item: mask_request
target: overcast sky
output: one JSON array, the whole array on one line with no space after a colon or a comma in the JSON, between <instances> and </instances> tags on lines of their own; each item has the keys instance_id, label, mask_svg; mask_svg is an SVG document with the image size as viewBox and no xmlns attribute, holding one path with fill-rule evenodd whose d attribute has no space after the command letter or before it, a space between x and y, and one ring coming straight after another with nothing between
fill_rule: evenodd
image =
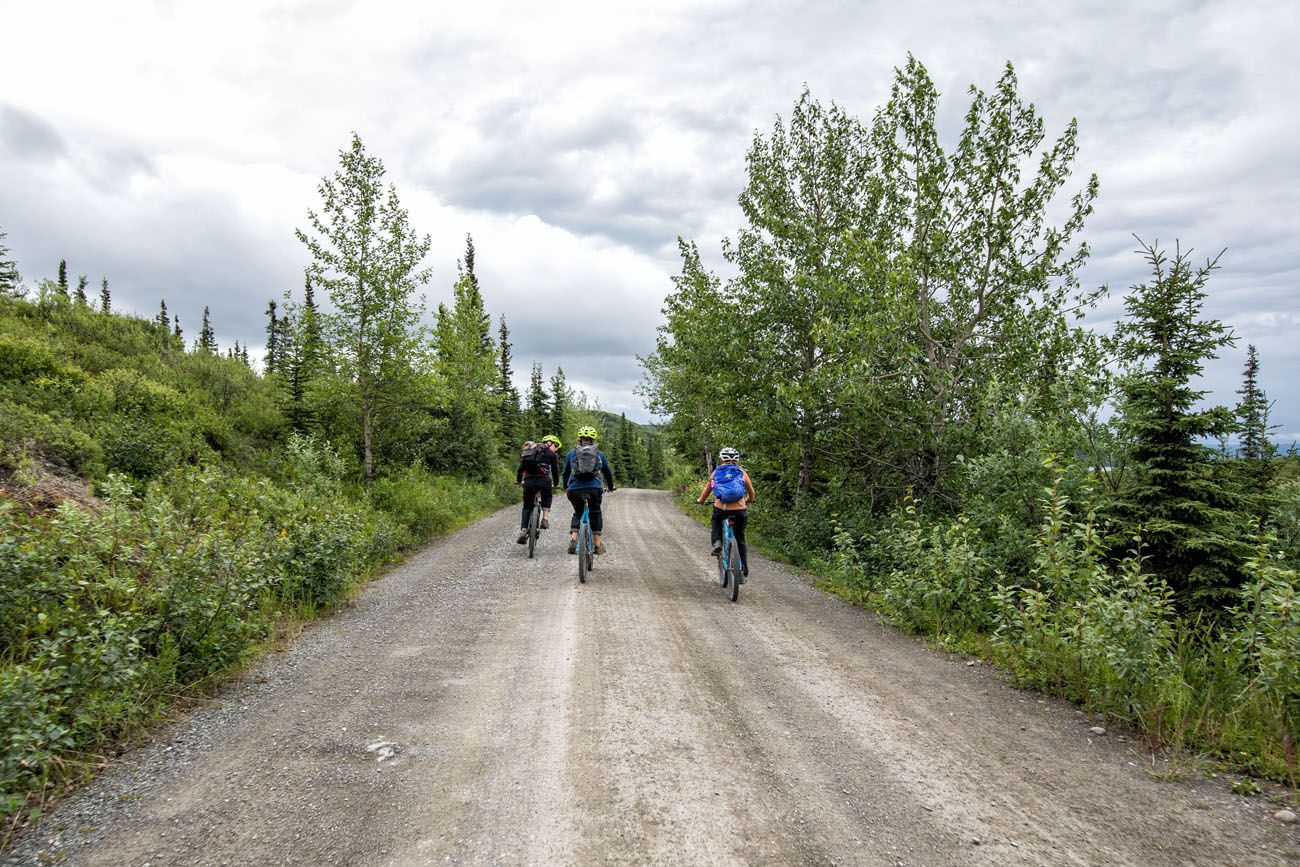
<instances>
[{"instance_id":1,"label":"overcast sky","mask_svg":"<svg viewBox=\"0 0 1300 867\"><path fill-rule=\"evenodd\" d=\"M1231 324L1241 341L1208 371L1206 384L1219 402L1234 403L1247 342L1257 344L1281 439L1300 439L1300 5L1277 2L830 2L475 3L311 2L0 2L0 226L29 286L67 258L70 274L109 278L115 305L151 316L163 297L192 338L206 303L220 342L263 346L266 300L301 286L306 253L294 236L354 129L385 164L418 231L432 234L430 304L449 299L466 232L474 236L480 280L489 309L510 323L521 382L533 360L565 373L609 409L642 420L637 355L650 352L681 235L698 241L712 267L724 271L719 242L742 223L737 203L750 136L788 113L803 87L868 119L910 50L926 65L942 91L941 114L954 136L972 83L990 90L1008 59L1054 135L1074 116L1080 125L1079 176L1096 171L1102 190L1086 234L1095 249L1084 283L1111 285L1114 294L1093 319L1102 328L1122 311L1122 290L1146 277L1132 234L1211 255L1228 248L1210 288L1209 313ZM565 301L581 291L600 297L600 321L576 324Z\"/></svg>"}]
</instances>

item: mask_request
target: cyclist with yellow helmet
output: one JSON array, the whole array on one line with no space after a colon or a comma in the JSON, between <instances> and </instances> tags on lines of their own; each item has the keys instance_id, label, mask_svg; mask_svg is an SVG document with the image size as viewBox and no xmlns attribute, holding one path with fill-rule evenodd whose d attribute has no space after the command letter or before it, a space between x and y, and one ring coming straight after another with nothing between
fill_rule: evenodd
<instances>
[{"instance_id":1,"label":"cyclist with yellow helmet","mask_svg":"<svg viewBox=\"0 0 1300 867\"><path fill-rule=\"evenodd\" d=\"M523 486L523 503L520 534L517 539L518 544L525 544L528 539L528 527L536 495L540 493L541 516L539 525L541 529L549 528L549 514L552 504L554 482L559 476L558 449L561 441L555 435L548 435L536 443L526 443L516 474L516 483Z\"/></svg>"},{"instance_id":2,"label":"cyclist with yellow helmet","mask_svg":"<svg viewBox=\"0 0 1300 867\"><path fill-rule=\"evenodd\" d=\"M561 478L569 500L575 509L571 524L571 538L567 553L576 554L578 530L584 508L589 509L589 517L596 555L606 553L602 542L603 520L601 505L605 488L611 492L615 490L614 478L608 460L596 445L597 431L590 425L578 428L578 445L566 455Z\"/></svg>"}]
</instances>

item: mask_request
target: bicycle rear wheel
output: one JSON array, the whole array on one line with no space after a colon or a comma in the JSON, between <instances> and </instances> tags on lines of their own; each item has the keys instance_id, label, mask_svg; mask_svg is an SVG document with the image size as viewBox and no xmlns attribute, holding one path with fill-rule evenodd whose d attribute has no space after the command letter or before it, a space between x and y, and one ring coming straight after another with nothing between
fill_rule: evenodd
<instances>
[{"instance_id":1,"label":"bicycle rear wheel","mask_svg":"<svg viewBox=\"0 0 1300 867\"><path fill-rule=\"evenodd\" d=\"M729 600L735 602L738 598L742 567L738 544L733 537L728 544L727 568L729 587Z\"/></svg>"},{"instance_id":2,"label":"bicycle rear wheel","mask_svg":"<svg viewBox=\"0 0 1300 867\"><path fill-rule=\"evenodd\" d=\"M588 549L590 540L589 533L589 526L584 523L579 527L577 542L578 566L578 575L580 583L585 583L590 566Z\"/></svg>"},{"instance_id":3,"label":"bicycle rear wheel","mask_svg":"<svg viewBox=\"0 0 1300 867\"><path fill-rule=\"evenodd\" d=\"M538 538L540 519L540 504L535 500L530 516L528 528L528 556L530 559L534 558L535 547Z\"/></svg>"}]
</instances>

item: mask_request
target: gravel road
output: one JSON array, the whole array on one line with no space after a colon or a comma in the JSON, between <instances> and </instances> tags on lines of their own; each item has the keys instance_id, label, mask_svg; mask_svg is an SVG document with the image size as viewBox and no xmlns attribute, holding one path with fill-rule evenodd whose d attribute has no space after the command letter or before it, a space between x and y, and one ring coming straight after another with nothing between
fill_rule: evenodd
<instances>
[{"instance_id":1,"label":"gravel road","mask_svg":"<svg viewBox=\"0 0 1300 867\"><path fill-rule=\"evenodd\" d=\"M308 629L288 651L271 654L215 701L165 730L21 836L2 863L129 864L743 863L908 865L1005 864L1300 864L1300 830L1273 820L1266 800L1233 796L1225 779L1154 780L1150 758L1120 734L1091 735L1096 722L1067 705L1007 686L995 671L930 649L812 587L803 578L757 557L739 603L729 603L713 579L705 529L685 518L662 492L620 491L608 499L608 548L588 584L580 587L562 529L545 532L535 561L512 541L518 512L506 509L415 555L368 588L353 607Z\"/></svg>"}]
</instances>

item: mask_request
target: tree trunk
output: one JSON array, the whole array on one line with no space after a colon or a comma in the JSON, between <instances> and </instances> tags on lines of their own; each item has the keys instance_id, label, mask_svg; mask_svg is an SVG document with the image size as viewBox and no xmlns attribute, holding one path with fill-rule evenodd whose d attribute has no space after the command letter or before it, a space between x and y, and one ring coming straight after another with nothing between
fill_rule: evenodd
<instances>
[{"instance_id":1,"label":"tree trunk","mask_svg":"<svg viewBox=\"0 0 1300 867\"><path fill-rule=\"evenodd\" d=\"M363 410L363 471L365 484L367 488L371 487L373 480L373 458L372 449L373 427L373 413L371 407L367 406Z\"/></svg>"}]
</instances>

